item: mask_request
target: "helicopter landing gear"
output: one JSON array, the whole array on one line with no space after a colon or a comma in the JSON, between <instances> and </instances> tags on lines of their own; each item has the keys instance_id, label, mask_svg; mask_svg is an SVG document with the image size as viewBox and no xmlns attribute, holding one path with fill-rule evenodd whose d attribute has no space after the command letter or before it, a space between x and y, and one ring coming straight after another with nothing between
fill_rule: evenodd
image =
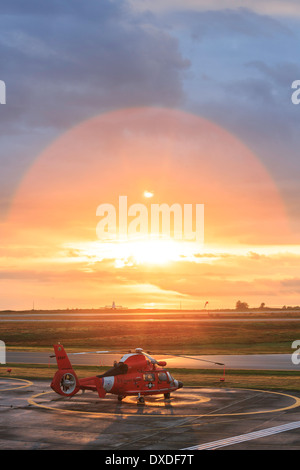
<instances>
[{"instance_id":1,"label":"helicopter landing gear","mask_svg":"<svg viewBox=\"0 0 300 470\"><path fill-rule=\"evenodd\" d=\"M165 400L169 400L170 398L170 393L168 392L164 394L164 398Z\"/></svg>"},{"instance_id":2,"label":"helicopter landing gear","mask_svg":"<svg viewBox=\"0 0 300 470\"><path fill-rule=\"evenodd\" d=\"M138 395L138 399L137 404L139 405L143 405L145 404L145 400L143 395L142 397L139 393Z\"/></svg>"},{"instance_id":3,"label":"helicopter landing gear","mask_svg":"<svg viewBox=\"0 0 300 470\"><path fill-rule=\"evenodd\" d=\"M121 402L124 397L125 399L125 396L123 395L118 395L118 401Z\"/></svg>"}]
</instances>

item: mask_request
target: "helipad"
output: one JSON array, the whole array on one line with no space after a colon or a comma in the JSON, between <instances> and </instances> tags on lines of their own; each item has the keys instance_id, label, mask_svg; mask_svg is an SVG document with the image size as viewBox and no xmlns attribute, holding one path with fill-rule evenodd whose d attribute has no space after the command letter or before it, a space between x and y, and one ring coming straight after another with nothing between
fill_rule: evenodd
<instances>
[{"instance_id":1,"label":"helipad","mask_svg":"<svg viewBox=\"0 0 300 470\"><path fill-rule=\"evenodd\" d=\"M300 420L300 394L269 391L222 388L184 388L174 393L170 400L165 400L161 397L148 397L144 406L137 406L135 398L131 397L120 403L113 395L101 400L94 392L88 392L66 399L55 394L49 387L49 383L45 381L27 381L8 377L0 380L0 449L79 449L124 450L176 450L202 447L210 449L210 443L218 442L230 449L252 448L257 449L265 448L269 449L276 448L295 449L299 447L299 428L295 423ZM273 433L267 432L270 427L270 422L275 430ZM246 440L239 437L248 435Z\"/></svg>"}]
</instances>

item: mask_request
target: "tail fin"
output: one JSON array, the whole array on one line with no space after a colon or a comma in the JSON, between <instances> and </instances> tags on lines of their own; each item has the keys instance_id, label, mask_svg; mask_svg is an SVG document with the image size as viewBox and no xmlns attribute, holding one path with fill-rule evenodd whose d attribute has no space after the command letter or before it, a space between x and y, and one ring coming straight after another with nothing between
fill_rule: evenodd
<instances>
[{"instance_id":1,"label":"tail fin","mask_svg":"<svg viewBox=\"0 0 300 470\"><path fill-rule=\"evenodd\" d=\"M60 344L56 344L54 345L53 345L58 368L60 370L67 370L72 369L72 366L68 357L65 351L63 346Z\"/></svg>"},{"instance_id":2,"label":"tail fin","mask_svg":"<svg viewBox=\"0 0 300 470\"><path fill-rule=\"evenodd\" d=\"M65 396L72 396L77 393L80 388L78 378L62 345L58 344L53 345L58 368L59 369L54 376L51 385L51 387L55 392Z\"/></svg>"}]
</instances>

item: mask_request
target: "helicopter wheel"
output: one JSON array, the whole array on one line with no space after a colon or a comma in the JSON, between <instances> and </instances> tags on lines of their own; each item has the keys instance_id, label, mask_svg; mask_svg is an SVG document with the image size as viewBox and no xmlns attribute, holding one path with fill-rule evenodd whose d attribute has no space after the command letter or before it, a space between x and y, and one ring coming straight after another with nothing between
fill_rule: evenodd
<instances>
[{"instance_id":1,"label":"helicopter wheel","mask_svg":"<svg viewBox=\"0 0 300 470\"><path fill-rule=\"evenodd\" d=\"M165 400L169 400L170 398L170 393L168 392L164 394L164 398Z\"/></svg>"},{"instance_id":2,"label":"helicopter wheel","mask_svg":"<svg viewBox=\"0 0 300 470\"><path fill-rule=\"evenodd\" d=\"M144 396L140 396L139 395L137 404L139 405L143 405L145 404L145 400Z\"/></svg>"}]
</instances>

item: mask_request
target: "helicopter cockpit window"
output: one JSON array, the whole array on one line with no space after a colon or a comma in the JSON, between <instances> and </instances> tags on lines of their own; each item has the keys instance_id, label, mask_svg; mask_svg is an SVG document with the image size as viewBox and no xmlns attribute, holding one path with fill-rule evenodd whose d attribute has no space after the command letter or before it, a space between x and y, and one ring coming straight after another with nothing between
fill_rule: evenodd
<instances>
[{"instance_id":1,"label":"helicopter cockpit window","mask_svg":"<svg viewBox=\"0 0 300 470\"><path fill-rule=\"evenodd\" d=\"M168 378L171 383L173 380L174 380L172 376L169 372L167 372Z\"/></svg>"},{"instance_id":2,"label":"helicopter cockpit window","mask_svg":"<svg viewBox=\"0 0 300 470\"><path fill-rule=\"evenodd\" d=\"M158 375L158 379L160 382L167 381L167 374L164 372L159 372Z\"/></svg>"},{"instance_id":3,"label":"helicopter cockpit window","mask_svg":"<svg viewBox=\"0 0 300 470\"><path fill-rule=\"evenodd\" d=\"M144 375L144 380L150 382L155 381L155 375L152 373L147 373L145 374Z\"/></svg>"}]
</instances>

